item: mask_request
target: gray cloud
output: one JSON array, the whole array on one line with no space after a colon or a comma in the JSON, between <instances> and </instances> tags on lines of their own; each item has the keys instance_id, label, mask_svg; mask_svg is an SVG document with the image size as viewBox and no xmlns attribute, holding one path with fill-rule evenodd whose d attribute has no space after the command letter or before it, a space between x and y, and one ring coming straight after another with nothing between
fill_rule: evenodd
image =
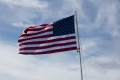
<instances>
[{"instance_id":1,"label":"gray cloud","mask_svg":"<svg viewBox=\"0 0 120 80\"><path fill-rule=\"evenodd\" d=\"M37 18L38 15L36 14L38 13L42 15L45 14L41 12L48 7L48 3L44 1L45 2L41 1L37 1L39 0L33 1L28 1L30 0L25 1L23 0L19 1L7 0L1 0L0 3L1 5L2 3L1 7L0 11L1 10L3 14L2 13L1 15L1 21L4 22L8 22L6 23L10 24L14 26L17 26L18 24L18 27L21 22L23 24L19 26L23 27L22 26L24 27L26 25L33 24L34 26L34 21L31 21L36 18ZM7 14L4 14L4 12L5 13ZM27 25L26 27L28 27ZM40 11L37 11L38 10Z\"/></svg>"},{"instance_id":2,"label":"gray cloud","mask_svg":"<svg viewBox=\"0 0 120 80\"><path fill-rule=\"evenodd\" d=\"M81 6L84 13L89 20L90 23L94 23L96 20L98 10L97 6L92 3L92 2L87 0L83 0L82 2L82 6Z\"/></svg>"},{"instance_id":3,"label":"gray cloud","mask_svg":"<svg viewBox=\"0 0 120 80\"><path fill-rule=\"evenodd\" d=\"M120 12L118 0L89 0L91 1L83 0L71 0L53 1L55 0L48 2L47 0L45 1L38 0L34 1L30 0L22 0L18 2L19 1L11 0L1 0L0 3L0 11L1 9L0 16L0 25L4 27L4 24L10 24L10 28L9 27L5 26L7 30L6 32L10 29L14 26L18 29L17 27L27 27L30 25L37 25L43 23L50 23L61 18L74 14L74 11L77 11L78 17L80 36L82 48L83 57L84 57L85 64L87 76L89 80L112 80L116 80L120 79L119 75L120 73L120 57L119 59L120 53L119 55L120 49L120 40L119 42L120 37L119 12ZM59 80L75 80L73 79L79 80L80 78L79 63L79 57L77 53L75 51L71 52L66 52L58 54L43 55L37 56L27 56L16 54L18 53L18 49L17 45L14 45L17 43L12 42L13 44L9 44L7 43L12 43L8 40L4 40L6 42L0 41L0 56L2 56L0 59L0 79L7 80L38 80L42 79L47 80L51 80L55 79ZM1 31L3 27L0 27ZM1 35L1 39L3 40L3 38Z\"/></svg>"}]
</instances>

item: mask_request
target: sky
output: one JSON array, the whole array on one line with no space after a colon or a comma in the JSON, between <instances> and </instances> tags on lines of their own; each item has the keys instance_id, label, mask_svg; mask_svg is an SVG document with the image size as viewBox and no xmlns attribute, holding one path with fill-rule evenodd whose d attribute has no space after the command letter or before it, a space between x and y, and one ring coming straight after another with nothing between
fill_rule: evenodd
<instances>
[{"instance_id":1,"label":"sky","mask_svg":"<svg viewBox=\"0 0 120 80\"><path fill-rule=\"evenodd\" d=\"M23 31L26 28L32 25L34 26L45 23L51 23L62 18L74 15L74 12L77 11L78 25L79 29L80 41L82 57L83 72L83 76L84 80L120 80L120 25L120 0L0 0L0 80L81 80L80 74L79 55L76 51L70 51L57 53L53 54L37 55L24 55L18 54L19 49L18 44L18 39L20 35Z\"/></svg>"}]
</instances>

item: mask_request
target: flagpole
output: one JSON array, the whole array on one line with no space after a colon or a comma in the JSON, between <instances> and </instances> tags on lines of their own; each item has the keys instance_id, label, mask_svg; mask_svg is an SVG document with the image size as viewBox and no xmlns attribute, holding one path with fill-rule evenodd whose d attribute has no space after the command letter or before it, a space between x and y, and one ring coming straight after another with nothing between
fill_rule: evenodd
<instances>
[{"instance_id":1,"label":"flagpole","mask_svg":"<svg viewBox=\"0 0 120 80\"><path fill-rule=\"evenodd\" d=\"M79 55L80 60L79 58L80 62L80 68L81 76L81 80L83 80L83 76L82 65L82 58L81 60L82 57L80 49L80 41L79 36L78 25L77 16L77 12L75 10L75 18L76 30L77 40L77 44L78 50L76 51L80 54Z\"/></svg>"}]
</instances>

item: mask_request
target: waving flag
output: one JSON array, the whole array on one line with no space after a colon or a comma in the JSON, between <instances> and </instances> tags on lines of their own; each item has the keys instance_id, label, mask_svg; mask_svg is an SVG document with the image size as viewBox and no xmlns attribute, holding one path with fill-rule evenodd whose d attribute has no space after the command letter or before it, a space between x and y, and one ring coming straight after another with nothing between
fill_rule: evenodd
<instances>
[{"instance_id":1,"label":"waving flag","mask_svg":"<svg viewBox=\"0 0 120 80\"><path fill-rule=\"evenodd\" d=\"M50 24L42 24L38 26L29 27L26 29L24 31L21 35L18 40L20 49L19 50L19 54L29 54L33 55L42 54L47 54L66 51L72 50L76 50L77 49L75 33L74 22L74 15L72 15L72 16L64 18Z\"/></svg>"}]
</instances>

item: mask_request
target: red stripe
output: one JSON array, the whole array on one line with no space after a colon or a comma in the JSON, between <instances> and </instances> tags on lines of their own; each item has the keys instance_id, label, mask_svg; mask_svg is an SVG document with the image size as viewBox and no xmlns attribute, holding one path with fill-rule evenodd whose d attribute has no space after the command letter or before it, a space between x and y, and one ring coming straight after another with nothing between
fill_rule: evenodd
<instances>
[{"instance_id":1,"label":"red stripe","mask_svg":"<svg viewBox=\"0 0 120 80\"><path fill-rule=\"evenodd\" d=\"M52 24L41 24L40 26L48 27L54 25Z\"/></svg>"},{"instance_id":2,"label":"red stripe","mask_svg":"<svg viewBox=\"0 0 120 80\"><path fill-rule=\"evenodd\" d=\"M66 40L75 39L75 36L69 36L71 37L59 38L50 40L40 41L30 42L26 42L18 45L20 46L25 45L38 44L48 43L58 41L62 41Z\"/></svg>"},{"instance_id":3,"label":"red stripe","mask_svg":"<svg viewBox=\"0 0 120 80\"><path fill-rule=\"evenodd\" d=\"M54 34L50 34L46 35L34 37L23 39L19 39L18 42L22 42L23 41L35 39L40 38L46 38L54 36L52 35Z\"/></svg>"},{"instance_id":4,"label":"red stripe","mask_svg":"<svg viewBox=\"0 0 120 80\"><path fill-rule=\"evenodd\" d=\"M38 28L38 26L32 27L28 27L28 29L27 27L28 31L37 31L47 28L45 27L49 27L53 25L51 24L42 24L44 25L40 25ZM43 26L43 27L39 27L41 26Z\"/></svg>"},{"instance_id":5,"label":"red stripe","mask_svg":"<svg viewBox=\"0 0 120 80\"><path fill-rule=\"evenodd\" d=\"M32 52L26 53L28 52L22 52L24 53L20 52L19 54L32 55L44 54L48 54L52 53L61 52L72 50L77 50L77 47L69 47L71 48L58 49L48 51L42 52Z\"/></svg>"},{"instance_id":6,"label":"red stripe","mask_svg":"<svg viewBox=\"0 0 120 80\"><path fill-rule=\"evenodd\" d=\"M45 28L46 27L41 27L43 28L30 28L27 30L32 31L39 31Z\"/></svg>"},{"instance_id":7,"label":"red stripe","mask_svg":"<svg viewBox=\"0 0 120 80\"><path fill-rule=\"evenodd\" d=\"M45 30L40 32L29 34L23 34L19 37L31 36L43 33L53 31L53 29L47 29L49 30Z\"/></svg>"},{"instance_id":8,"label":"red stripe","mask_svg":"<svg viewBox=\"0 0 120 80\"><path fill-rule=\"evenodd\" d=\"M76 41L73 42L63 43L50 45L46 46L34 47L30 47L20 48L19 51L22 50L36 50L49 48L54 47L60 46L64 46L69 45L76 44Z\"/></svg>"},{"instance_id":9,"label":"red stripe","mask_svg":"<svg viewBox=\"0 0 120 80\"><path fill-rule=\"evenodd\" d=\"M49 24L40 24L40 26L44 26L44 27L48 25Z\"/></svg>"}]
</instances>

